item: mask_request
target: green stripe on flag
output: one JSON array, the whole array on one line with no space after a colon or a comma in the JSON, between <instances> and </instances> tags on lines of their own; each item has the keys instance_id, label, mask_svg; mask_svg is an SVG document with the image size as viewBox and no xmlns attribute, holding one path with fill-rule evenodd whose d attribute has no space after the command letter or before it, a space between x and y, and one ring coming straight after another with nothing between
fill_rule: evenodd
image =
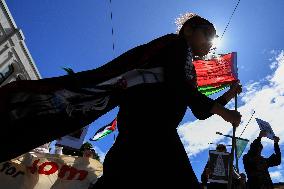
<instances>
[{"instance_id":1,"label":"green stripe on flag","mask_svg":"<svg viewBox=\"0 0 284 189\"><path fill-rule=\"evenodd\" d=\"M113 132L110 130L104 130L106 131L102 131L101 133L98 133L98 135L94 136L92 140L96 141L101 139L110 134L111 133Z\"/></svg>"},{"instance_id":2,"label":"green stripe on flag","mask_svg":"<svg viewBox=\"0 0 284 189\"><path fill-rule=\"evenodd\" d=\"M230 85L225 84L227 85L213 86L206 86L198 87L198 90L202 93L207 96L209 96L216 93L221 91L229 86Z\"/></svg>"}]
</instances>

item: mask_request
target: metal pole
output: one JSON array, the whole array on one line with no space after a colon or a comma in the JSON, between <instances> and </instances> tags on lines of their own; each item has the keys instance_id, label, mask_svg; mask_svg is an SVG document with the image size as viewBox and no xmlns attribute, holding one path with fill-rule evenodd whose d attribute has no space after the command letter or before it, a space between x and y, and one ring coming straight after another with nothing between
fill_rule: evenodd
<instances>
[{"instance_id":1,"label":"metal pole","mask_svg":"<svg viewBox=\"0 0 284 189\"><path fill-rule=\"evenodd\" d=\"M237 153L238 151L237 146L235 141L235 155L236 165L235 166L238 173L239 173L239 167ZM236 142L236 137L235 140Z\"/></svg>"},{"instance_id":2,"label":"metal pole","mask_svg":"<svg viewBox=\"0 0 284 189\"><path fill-rule=\"evenodd\" d=\"M229 172L229 176L228 189L232 189L232 185L233 171L234 154L236 143L235 133L236 131L236 125L231 125L233 126L233 130L232 145L230 157ZM237 110L237 94L235 97L235 110Z\"/></svg>"},{"instance_id":3,"label":"metal pole","mask_svg":"<svg viewBox=\"0 0 284 189\"><path fill-rule=\"evenodd\" d=\"M233 136L235 141L234 140L235 148L235 153L236 167L238 174L239 172L238 159L237 155L237 151L236 138L237 137ZM237 110L237 95L235 95L235 110Z\"/></svg>"}]
</instances>

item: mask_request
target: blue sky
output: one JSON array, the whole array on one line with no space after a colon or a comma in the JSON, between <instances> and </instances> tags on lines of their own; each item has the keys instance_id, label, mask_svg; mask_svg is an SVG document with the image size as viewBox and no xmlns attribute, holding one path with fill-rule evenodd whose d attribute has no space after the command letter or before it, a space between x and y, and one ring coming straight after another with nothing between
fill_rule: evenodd
<instances>
[{"instance_id":1,"label":"blue sky","mask_svg":"<svg viewBox=\"0 0 284 189\"><path fill-rule=\"evenodd\" d=\"M208 19L215 24L219 35L221 35L238 0L201 0L197 1L191 0L165 0L161 1L145 0L141 1L119 0L112 0L113 23L110 20L110 7L109 0L52 0L5 0L19 28L23 30L26 43L43 78L58 76L66 73L60 67L71 67L75 72L96 68L124 52L136 46L168 33L174 33L176 28L174 21L181 14L187 12L194 12ZM282 138L281 147L283 153L284 130L281 119L284 115L284 91L282 74L284 74L283 41L284 25L283 21L284 17L282 13L284 6L284 2L280 0L269 1L265 0L252 0L250 1L241 1L223 38L217 51L219 53L226 53L234 51L238 53L239 78L244 86L244 92L239 99L240 110L243 115L243 123L237 133L241 132L244 125L248 120L252 110L256 110L255 116L270 122L276 134ZM228 141L213 133L217 130L226 134L231 132L231 127L219 118L214 117L202 122L196 121L192 114L188 111L179 130L180 135L197 176L199 178L208 157L208 149L214 149L207 142L222 142L227 143ZM92 137L96 130L113 119L116 115L117 109L92 124L86 138ZM104 155L113 143L112 135L92 144ZM284 167L280 166L270 169L274 182L284 181ZM253 119L243 136L251 140L255 138L258 132L258 127ZM265 149L263 155L268 156L273 152L272 141L264 140ZM115 53L112 50L112 44L111 27L112 23L114 28ZM243 171L242 165L240 165L241 171Z\"/></svg>"}]
</instances>

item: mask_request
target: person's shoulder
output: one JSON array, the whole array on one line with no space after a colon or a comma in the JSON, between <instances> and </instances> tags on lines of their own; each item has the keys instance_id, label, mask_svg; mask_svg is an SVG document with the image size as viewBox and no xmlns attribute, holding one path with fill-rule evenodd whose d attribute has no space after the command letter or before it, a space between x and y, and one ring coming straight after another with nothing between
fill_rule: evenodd
<instances>
[{"instance_id":1,"label":"person's shoulder","mask_svg":"<svg viewBox=\"0 0 284 189\"><path fill-rule=\"evenodd\" d=\"M247 159L248 158L248 154L244 154L243 156L243 160Z\"/></svg>"},{"instance_id":2,"label":"person's shoulder","mask_svg":"<svg viewBox=\"0 0 284 189\"><path fill-rule=\"evenodd\" d=\"M170 33L166 34L160 37L171 37L176 38L180 35L173 33Z\"/></svg>"},{"instance_id":3,"label":"person's shoulder","mask_svg":"<svg viewBox=\"0 0 284 189\"><path fill-rule=\"evenodd\" d=\"M170 33L171 34L166 34L155 39L156 40L162 40L167 41L165 40L171 41L179 39L179 38L178 34Z\"/></svg>"},{"instance_id":4,"label":"person's shoulder","mask_svg":"<svg viewBox=\"0 0 284 189\"><path fill-rule=\"evenodd\" d=\"M168 34L166 34L155 39L150 42L149 44L153 44L153 45L162 47L169 46L176 46L183 45L185 44L183 39L180 35L172 33Z\"/></svg>"}]
</instances>

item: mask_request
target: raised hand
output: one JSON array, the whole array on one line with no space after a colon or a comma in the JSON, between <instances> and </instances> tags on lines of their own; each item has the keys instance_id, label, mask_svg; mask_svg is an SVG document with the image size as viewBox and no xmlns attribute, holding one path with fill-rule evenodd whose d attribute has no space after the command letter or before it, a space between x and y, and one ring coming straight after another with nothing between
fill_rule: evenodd
<instances>
[{"instance_id":1,"label":"raised hand","mask_svg":"<svg viewBox=\"0 0 284 189\"><path fill-rule=\"evenodd\" d=\"M274 136L274 143L278 143L280 140L280 138L276 136Z\"/></svg>"},{"instance_id":2,"label":"raised hand","mask_svg":"<svg viewBox=\"0 0 284 189\"><path fill-rule=\"evenodd\" d=\"M261 130L259 134L259 137L266 137L267 135L267 131L263 130Z\"/></svg>"}]
</instances>

